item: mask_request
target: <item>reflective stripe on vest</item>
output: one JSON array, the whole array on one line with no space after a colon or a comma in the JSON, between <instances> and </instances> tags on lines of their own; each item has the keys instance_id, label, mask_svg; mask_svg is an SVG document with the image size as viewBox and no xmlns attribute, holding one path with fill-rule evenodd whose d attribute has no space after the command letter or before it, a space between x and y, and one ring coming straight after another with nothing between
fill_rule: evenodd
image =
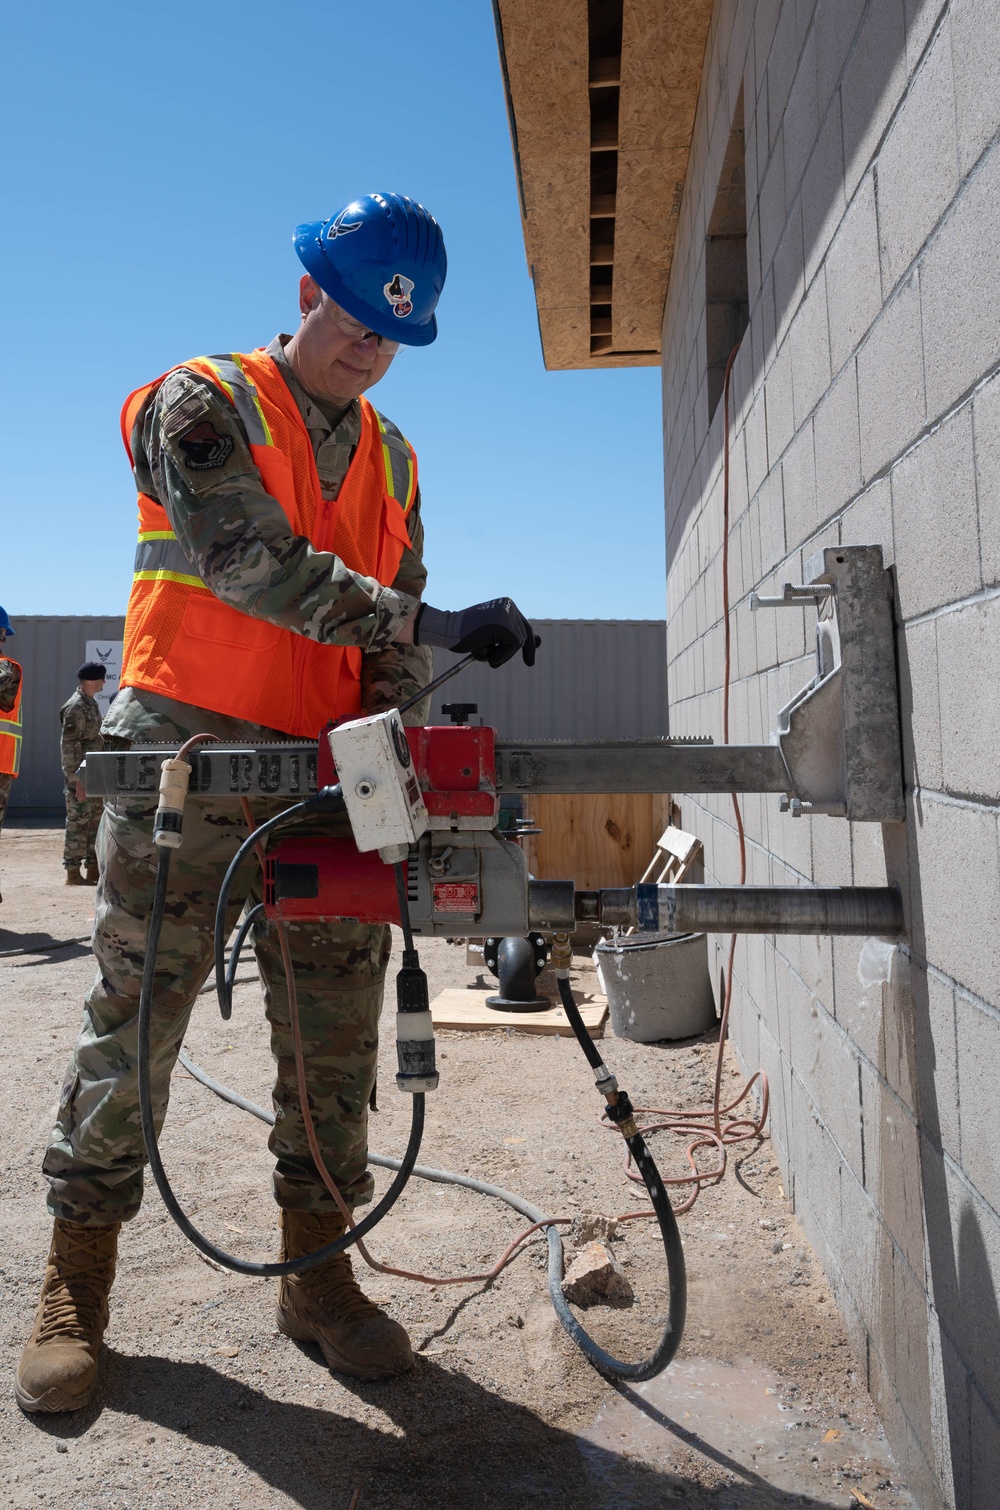
<instances>
[{"instance_id":1,"label":"reflective stripe on vest","mask_svg":"<svg viewBox=\"0 0 1000 1510\"><path fill-rule=\"evenodd\" d=\"M23 672L22 679L18 686L14 707L7 713L0 712L0 773L18 777L22 740L21 698L23 683ZM20 670L19 663L11 661ZM9 656L2 659L10 660Z\"/></svg>"},{"instance_id":2,"label":"reflective stripe on vest","mask_svg":"<svg viewBox=\"0 0 1000 1510\"><path fill-rule=\"evenodd\" d=\"M192 573L190 562L182 550L173 531L167 530L140 531L134 563L134 580L143 581L169 580L209 591L199 576Z\"/></svg>"}]
</instances>

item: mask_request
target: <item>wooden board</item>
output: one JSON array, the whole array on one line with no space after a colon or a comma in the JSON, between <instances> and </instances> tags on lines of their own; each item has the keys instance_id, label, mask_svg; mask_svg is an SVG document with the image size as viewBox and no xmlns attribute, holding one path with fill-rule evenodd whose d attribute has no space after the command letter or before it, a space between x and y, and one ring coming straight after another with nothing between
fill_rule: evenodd
<instances>
[{"instance_id":1,"label":"wooden board","mask_svg":"<svg viewBox=\"0 0 1000 1510\"><path fill-rule=\"evenodd\" d=\"M572 1030L561 1006L535 1012L512 1012L489 1008L486 1003L487 992L457 988L443 990L431 1003L432 1020L436 1028L472 1031L485 1031L500 1028L514 1028L522 1032L554 1036L572 1036ZM577 996L581 1015L591 1038L602 1038L607 1011L606 999L602 996L582 993Z\"/></svg>"},{"instance_id":2,"label":"wooden board","mask_svg":"<svg viewBox=\"0 0 1000 1510\"><path fill-rule=\"evenodd\" d=\"M572 879L579 889L633 886L642 876L665 825L671 821L671 798L652 794L583 794L574 795L531 795L524 798L524 813L542 832L526 839L530 874L541 879Z\"/></svg>"}]
</instances>

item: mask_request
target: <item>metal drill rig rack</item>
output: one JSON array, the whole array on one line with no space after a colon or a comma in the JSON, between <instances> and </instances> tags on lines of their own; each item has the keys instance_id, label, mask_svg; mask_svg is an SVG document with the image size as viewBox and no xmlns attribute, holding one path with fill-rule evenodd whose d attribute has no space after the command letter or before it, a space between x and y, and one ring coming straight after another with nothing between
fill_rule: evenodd
<instances>
[{"instance_id":1,"label":"metal drill rig rack","mask_svg":"<svg viewBox=\"0 0 1000 1510\"><path fill-rule=\"evenodd\" d=\"M500 797L505 793L777 793L789 815L824 814L865 822L897 822L905 816L890 586L879 546L827 547L808 560L804 584L786 584L780 597L751 596L751 609L816 606L816 672L810 682L779 711L770 743L762 745L715 745L710 740L502 741L488 728L457 725L407 730L396 739L400 786L415 778L426 809L405 849L410 912L413 934L481 937L572 930L582 921L668 932L683 931L899 935L903 929L902 903L896 888L652 886L579 893L571 882L532 880L522 851L498 830ZM357 840L379 786L362 796L364 779L344 788L356 840L325 841L288 840L276 847L265 888L265 902L273 916L356 916L362 921L399 921L391 891L378 872L390 873L372 843ZM313 742L284 742L251 746L203 745L189 755L191 795L303 799L338 779L329 745L370 720L359 720ZM155 796L164 758L177 753L173 746L136 746L125 752L90 753L86 761L86 791L91 797Z\"/></svg>"}]
</instances>

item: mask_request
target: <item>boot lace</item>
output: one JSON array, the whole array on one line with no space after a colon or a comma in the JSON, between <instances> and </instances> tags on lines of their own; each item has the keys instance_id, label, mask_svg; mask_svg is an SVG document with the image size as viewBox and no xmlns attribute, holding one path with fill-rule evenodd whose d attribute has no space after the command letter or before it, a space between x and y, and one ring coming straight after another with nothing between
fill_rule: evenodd
<instances>
[{"instance_id":1,"label":"boot lace","mask_svg":"<svg viewBox=\"0 0 1000 1510\"><path fill-rule=\"evenodd\" d=\"M114 1255L108 1253L108 1237L103 1229L81 1228L70 1237L63 1237L47 1269L41 1318L36 1340L39 1344L61 1337L76 1337L87 1340L104 1327L108 1293L114 1274Z\"/></svg>"}]
</instances>

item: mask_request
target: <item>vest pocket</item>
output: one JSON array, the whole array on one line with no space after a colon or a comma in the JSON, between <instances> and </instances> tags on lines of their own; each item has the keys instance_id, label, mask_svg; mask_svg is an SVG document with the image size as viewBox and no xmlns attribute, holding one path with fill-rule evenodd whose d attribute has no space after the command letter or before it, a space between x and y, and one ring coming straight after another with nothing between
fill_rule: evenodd
<instances>
[{"instance_id":1,"label":"vest pocket","mask_svg":"<svg viewBox=\"0 0 1000 1510\"><path fill-rule=\"evenodd\" d=\"M225 604L209 592L193 591L185 608L177 640L188 637L256 653L274 648L278 643L284 631L266 621L243 613Z\"/></svg>"}]
</instances>

